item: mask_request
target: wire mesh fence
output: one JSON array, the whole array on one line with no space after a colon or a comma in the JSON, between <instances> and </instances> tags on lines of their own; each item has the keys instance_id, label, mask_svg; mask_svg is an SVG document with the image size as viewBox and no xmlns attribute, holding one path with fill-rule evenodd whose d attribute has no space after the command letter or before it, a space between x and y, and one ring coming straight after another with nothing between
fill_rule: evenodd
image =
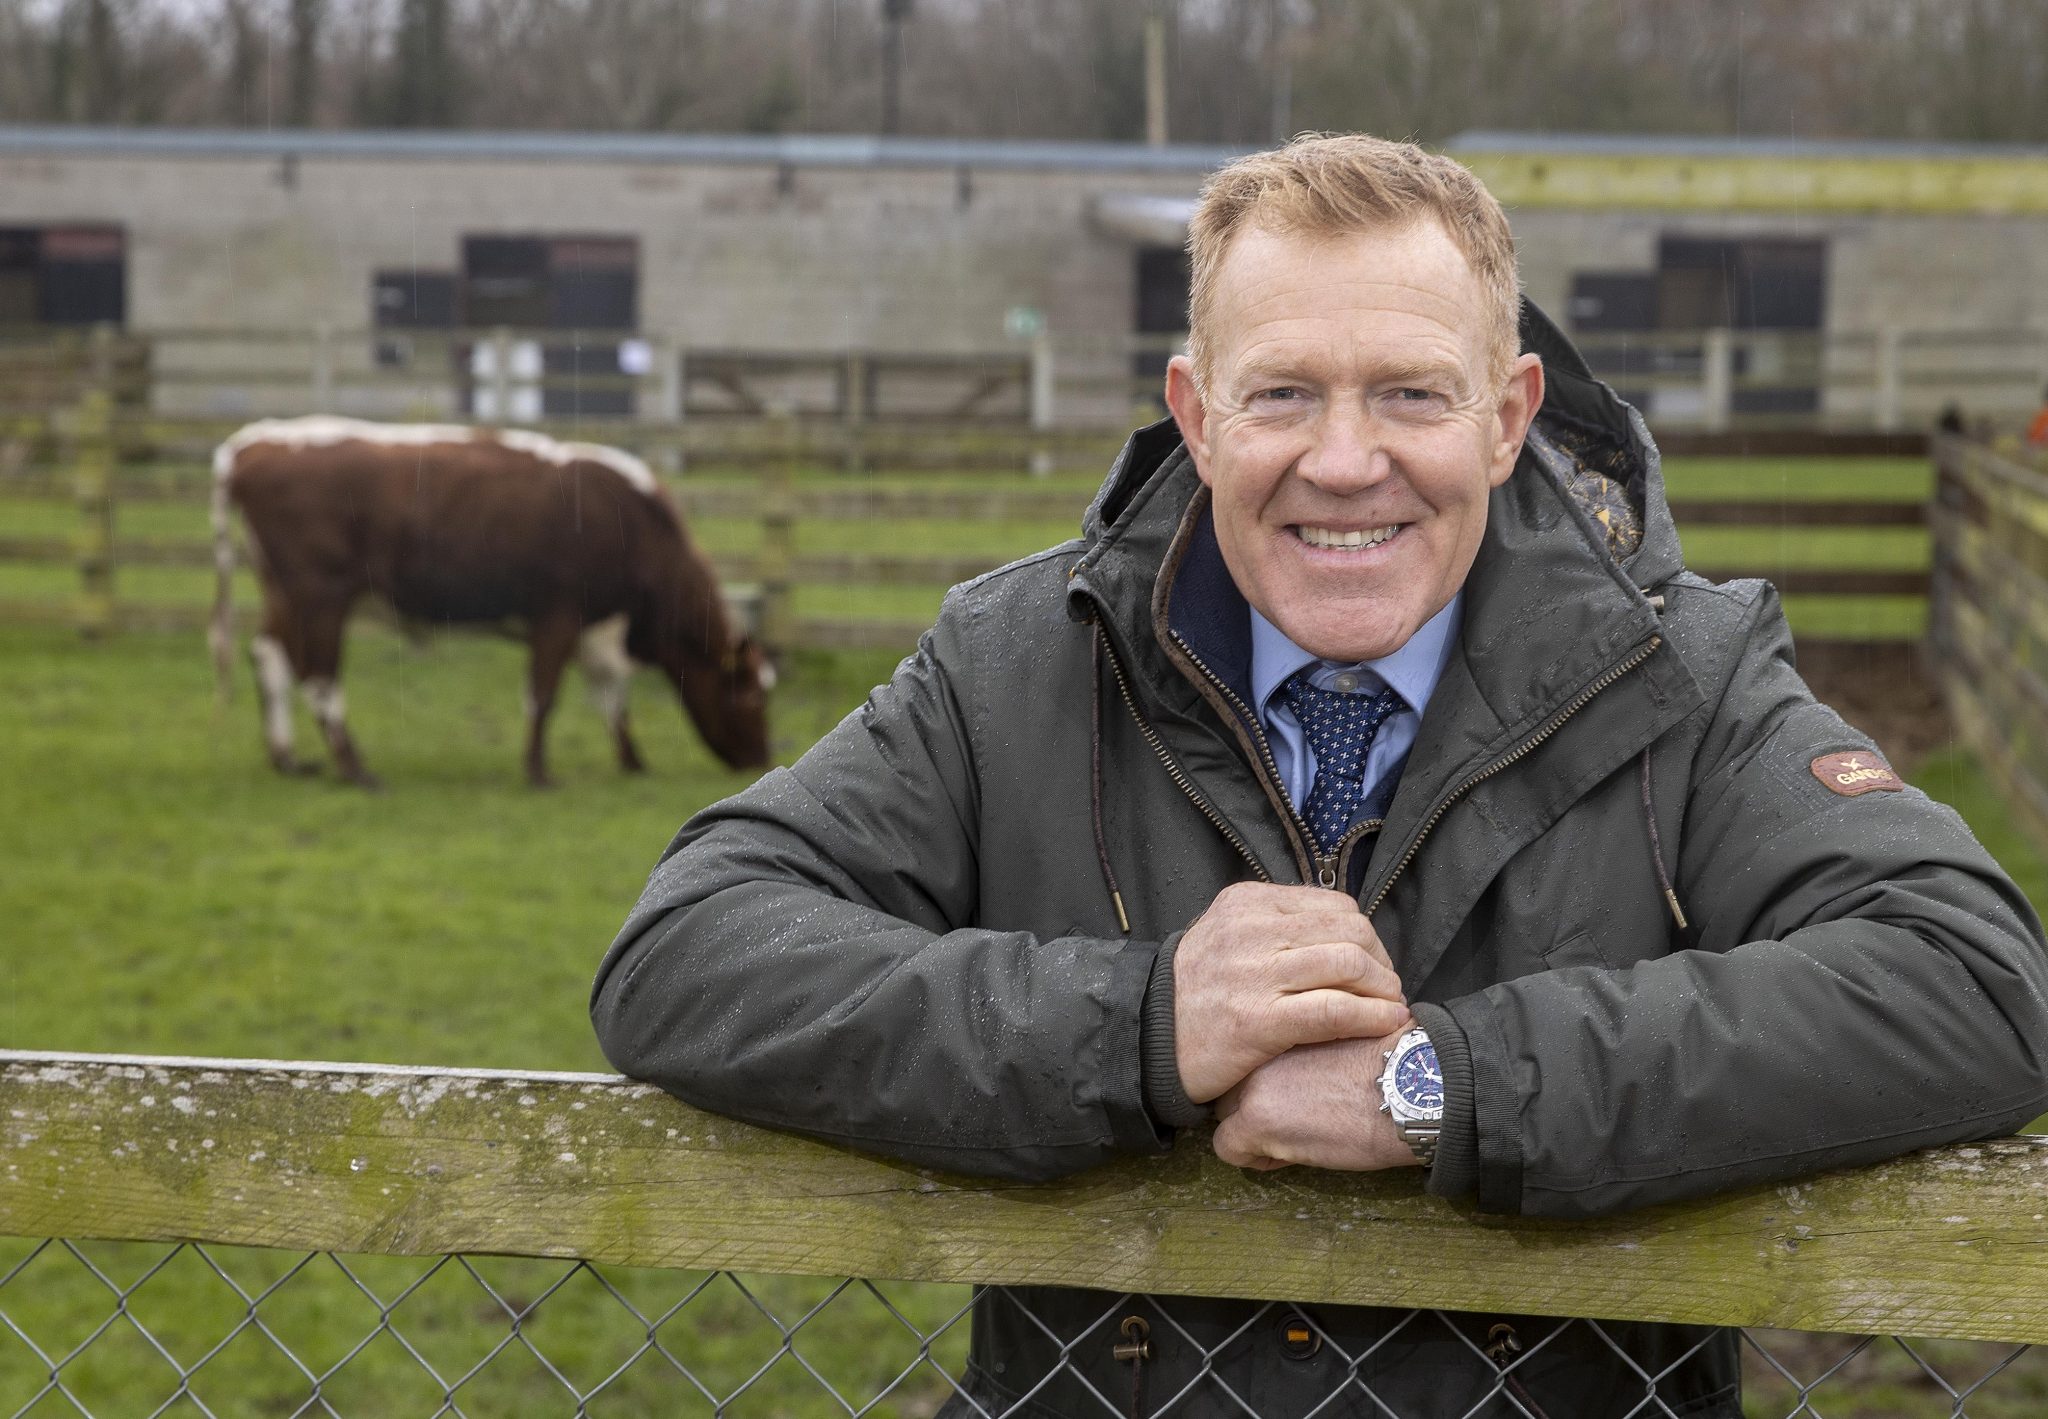
<instances>
[{"instance_id":1,"label":"wire mesh fence","mask_svg":"<svg viewBox=\"0 0 2048 1419\"><path fill-rule=\"evenodd\" d=\"M0 1240L0 1415L35 1415L935 1415L1280 1415L1577 1419L1531 1379L1564 1346L1605 1345L1618 1382L1598 1412L1651 1418L1724 1412L1678 1399L1669 1380L1699 1350L1732 1334L1708 1331L1649 1365L1614 1322L1566 1320L1475 1327L1473 1317L1428 1310L1402 1312L1365 1346L1322 1324L1320 1309L1277 1302L1245 1307L1243 1320L1221 1335L1186 1323L1173 1298L1101 1292L1090 1321L1064 1331L1031 1314L1028 1290L649 1269L483 1256L397 1257L199 1245L48 1240ZM1754 1330L1739 1333L1745 1415L1791 1419L1931 1415L2011 1419L2048 1413L2048 1357L2028 1345ZM964 1379L973 1313L1001 1309L1042 1330L1054 1362L1040 1375L1006 1377L1014 1398L999 1401ZM1445 1335L1462 1338L1460 1373L1431 1376L1436 1399L1423 1409L1375 1384L1390 1354ZM1243 1353L1255 1345L1316 1362L1316 1384L1265 1395ZM1122 1356L1113 1388L1081 1356L1107 1347ZM1146 1369L1156 1351L1185 1361Z\"/></svg>"}]
</instances>

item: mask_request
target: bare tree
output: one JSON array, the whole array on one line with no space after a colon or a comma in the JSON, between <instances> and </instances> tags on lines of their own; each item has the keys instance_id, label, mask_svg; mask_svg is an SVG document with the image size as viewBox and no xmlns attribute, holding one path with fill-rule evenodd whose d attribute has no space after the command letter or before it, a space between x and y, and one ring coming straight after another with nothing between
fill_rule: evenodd
<instances>
[{"instance_id":1,"label":"bare tree","mask_svg":"<svg viewBox=\"0 0 2048 1419\"><path fill-rule=\"evenodd\" d=\"M1250 147L1290 128L1355 128L1436 142L1474 128L2048 143L2048 0L1159 0L1167 21L1169 130L1176 141ZM211 0L0 0L0 118L9 121L356 124L680 131L874 131L888 105L884 0ZM1129 0L916 0L899 33L894 126L904 134L1135 141L1144 137L1143 18L1148 7Z\"/></svg>"},{"instance_id":2,"label":"bare tree","mask_svg":"<svg viewBox=\"0 0 2048 1419\"><path fill-rule=\"evenodd\" d=\"M294 127L311 127L317 119L321 30L325 7L324 0L290 0L288 41L289 53L286 122Z\"/></svg>"},{"instance_id":3,"label":"bare tree","mask_svg":"<svg viewBox=\"0 0 2048 1419\"><path fill-rule=\"evenodd\" d=\"M222 0L222 23L228 39L228 59L223 100L228 122L240 125L267 122L270 116L267 95L269 38L255 10L253 0Z\"/></svg>"}]
</instances>

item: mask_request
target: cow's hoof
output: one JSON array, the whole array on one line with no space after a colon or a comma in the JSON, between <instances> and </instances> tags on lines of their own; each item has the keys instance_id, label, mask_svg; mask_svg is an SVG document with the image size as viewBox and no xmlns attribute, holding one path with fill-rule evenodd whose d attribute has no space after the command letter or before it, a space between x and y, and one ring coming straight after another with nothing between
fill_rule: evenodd
<instances>
[{"instance_id":1,"label":"cow's hoof","mask_svg":"<svg viewBox=\"0 0 2048 1419\"><path fill-rule=\"evenodd\" d=\"M319 762L290 757L272 759L273 768L280 774L289 777L305 777L316 776L322 771Z\"/></svg>"},{"instance_id":2,"label":"cow's hoof","mask_svg":"<svg viewBox=\"0 0 2048 1419\"><path fill-rule=\"evenodd\" d=\"M558 787L557 781L547 774L529 774L527 781L530 788L539 791L552 791Z\"/></svg>"},{"instance_id":3,"label":"cow's hoof","mask_svg":"<svg viewBox=\"0 0 2048 1419\"><path fill-rule=\"evenodd\" d=\"M365 770L359 770L346 776L346 783L372 793L382 793L386 786L378 776Z\"/></svg>"}]
</instances>

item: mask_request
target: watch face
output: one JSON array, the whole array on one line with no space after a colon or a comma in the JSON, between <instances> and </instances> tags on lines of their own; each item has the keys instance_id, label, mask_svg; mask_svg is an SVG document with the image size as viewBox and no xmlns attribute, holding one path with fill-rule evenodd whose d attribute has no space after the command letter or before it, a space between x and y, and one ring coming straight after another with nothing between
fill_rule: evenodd
<instances>
[{"instance_id":1,"label":"watch face","mask_svg":"<svg viewBox=\"0 0 2048 1419\"><path fill-rule=\"evenodd\" d=\"M1392 1084L1404 1107L1418 1114L1440 1116L1444 1103L1444 1090L1441 1070L1434 1045L1424 1041L1405 1051L1396 1062Z\"/></svg>"}]
</instances>

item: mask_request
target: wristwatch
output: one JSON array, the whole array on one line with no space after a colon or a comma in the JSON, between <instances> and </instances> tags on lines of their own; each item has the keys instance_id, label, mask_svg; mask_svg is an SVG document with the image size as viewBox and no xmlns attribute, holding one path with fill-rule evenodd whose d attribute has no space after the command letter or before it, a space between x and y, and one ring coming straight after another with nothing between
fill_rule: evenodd
<instances>
[{"instance_id":1,"label":"wristwatch","mask_svg":"<svg viewBox=\"0 0 2048 1419\"><path fill-rule=\"evenodd\" d=\"M1379 1084L1383 1100L1380 1111L1388 1113L1402 1136L1426 1168L1433 1162L1444 1114L1444 1084L1436 1050L1423 1028L1412 1028L1397 1039L1388 1056Z\"/></svg>"}]
</instances>

